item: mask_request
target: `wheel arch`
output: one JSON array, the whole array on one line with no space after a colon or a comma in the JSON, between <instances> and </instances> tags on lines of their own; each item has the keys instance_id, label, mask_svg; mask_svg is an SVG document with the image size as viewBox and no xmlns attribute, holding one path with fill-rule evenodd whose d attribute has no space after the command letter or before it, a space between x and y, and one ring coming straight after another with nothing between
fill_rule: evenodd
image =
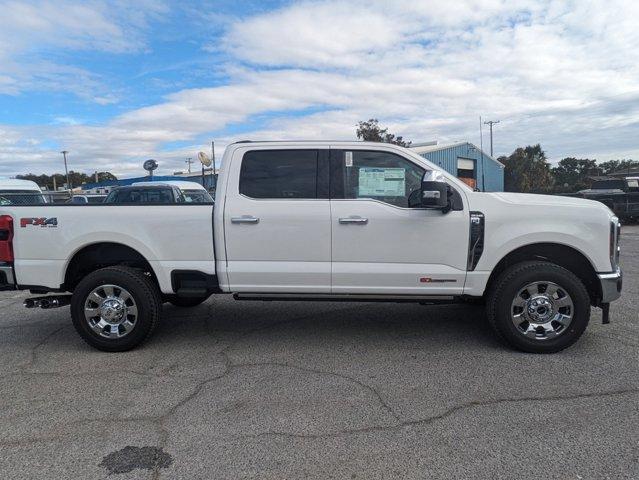
<instances>
[{"instance_id":1,"label":"wheel arch","mask_svg":"<svg viewBox=\"0 0 639 480\"><path fill-rule=\"evenodd\" d=\"M564 244L548 242L541 242L521 246L504 255L492 270L484 291L488 293L501 273L511 266L526 261L538 260L547 261L565 268L574 274L584 283L592 305L598 305L602 295L600 283L595 269L590 260L581 252L575 248Z\"/></svg>"},{"instance_id":2,"label":"wheel arch","mask_svg":"<svg viewBox=\"0 0 639 480\"><path fill-rule=\"evenodd\" d=\"M64 277L63 290L72 291L82 278L94 271L105 267L119 265L128 266L139 269L150 274L157 286L158 282L156 274L148 260L137 250L129 246L116 242L96 242L84 246L77 250L70 258L65 269Z\"/></svg>"}]
</instances>

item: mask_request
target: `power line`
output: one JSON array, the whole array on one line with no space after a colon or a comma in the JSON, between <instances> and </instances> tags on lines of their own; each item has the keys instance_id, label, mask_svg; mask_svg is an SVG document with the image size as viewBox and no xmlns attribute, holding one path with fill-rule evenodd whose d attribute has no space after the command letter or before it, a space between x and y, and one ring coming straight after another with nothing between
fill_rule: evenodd
<instances>
[{"instance_id":1,"label":"power line","mask_svg":"<svg viewBox=\"0 0 639 480\"><path fill-rule=\"evenodd\" d=\"M489 125L490 131L490 154L492 158L493 156L493 125L496 124L500 123L500 120L494 121L490 120L492 121L486 121L483 123Z\"/></svg>"},{"instance_id":2,"label":"power line","mask_svg":"<svg viewBox=\"0 0 639 480\"><path fill-rule=\"evenodd\" d=\"M188 166L188 173L191 173L191 165L193 162L191 157L188 157L185 162Z\"/></svg>"}]
</instances>

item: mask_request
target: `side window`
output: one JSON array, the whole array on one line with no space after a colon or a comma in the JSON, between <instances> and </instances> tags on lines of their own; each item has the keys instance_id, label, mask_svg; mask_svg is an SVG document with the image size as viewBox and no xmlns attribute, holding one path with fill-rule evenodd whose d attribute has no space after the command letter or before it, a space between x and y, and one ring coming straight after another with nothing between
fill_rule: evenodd
<instances>
[{"instance_id":1,"label":"side window","mask_svg":"<svg viewBox=\"0 0 639 480\"><path fill-rule=\"evenodd\" d=\"M406 208L410 206L409 200L412 193L420 190L425 169L396 154L386 152L354 150L352 151L344 151L341 162L343 175L343 198L348 199L370 198L379 200L392 205Z\"/></svg>"},{"instance_id":2,"label":"side window","mask_svg":"<svg viewBox=\"0 0 639 480\"><path fill-rule=\"evenodd\" d=\"M318 198L318 150L256 150L247 152L243 157L240 172L239 193L252 198L267 199L313 199Z\"/></svg>"}]
</instances>

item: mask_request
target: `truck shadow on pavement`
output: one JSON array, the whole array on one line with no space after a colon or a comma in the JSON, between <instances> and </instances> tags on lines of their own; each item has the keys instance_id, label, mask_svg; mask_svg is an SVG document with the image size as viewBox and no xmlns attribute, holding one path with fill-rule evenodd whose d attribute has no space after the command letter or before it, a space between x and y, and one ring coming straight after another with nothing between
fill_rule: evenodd
<instances>
[{"instance_id":1,"label":"truck shadow on pavement","mask_svg":"<svg viewBox=\"0 0 639 480\"><path fill-rule=\"evenodd\" d=\"M483 307L468 305L430 305L408 304L297 302L241 302L209 300L206 304L188 310L170 306L165 307L162 321L152 341L154 346L200 336L203 332L215 339L228 336L250 336L259 343L265 341L290 342L292 347L298 342L317 344L328 350L333 344L343 345L352 342L382 345L387 342L396 346L398 342L407 342L424 347L446 345L452 349L459 342L466 348L472 345L482 348L497 346L486 322Z\"/></svg>"}]
</instances>

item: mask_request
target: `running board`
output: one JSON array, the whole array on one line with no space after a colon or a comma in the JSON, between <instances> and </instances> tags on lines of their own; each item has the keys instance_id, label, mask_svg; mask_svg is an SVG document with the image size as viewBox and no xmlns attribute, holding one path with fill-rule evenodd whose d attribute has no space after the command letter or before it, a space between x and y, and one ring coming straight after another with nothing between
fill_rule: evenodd
<instances>
[{"instance_id":1,"label":"running board","mask_svg":"<svg viewBox=\"0 0 639 480\"><path fill-rule=\"evenodd\" d=\"M414 295L390 295L368 294L316 294L302 293L296 294L284 293L280 294L266 293L235 293L233 296L235 300L264 301L326 301L335 302L340 301L363 302L382 302L434 304L449 303L456 303L458 297L454 296Z\"/></svg>"}]
</instances>

